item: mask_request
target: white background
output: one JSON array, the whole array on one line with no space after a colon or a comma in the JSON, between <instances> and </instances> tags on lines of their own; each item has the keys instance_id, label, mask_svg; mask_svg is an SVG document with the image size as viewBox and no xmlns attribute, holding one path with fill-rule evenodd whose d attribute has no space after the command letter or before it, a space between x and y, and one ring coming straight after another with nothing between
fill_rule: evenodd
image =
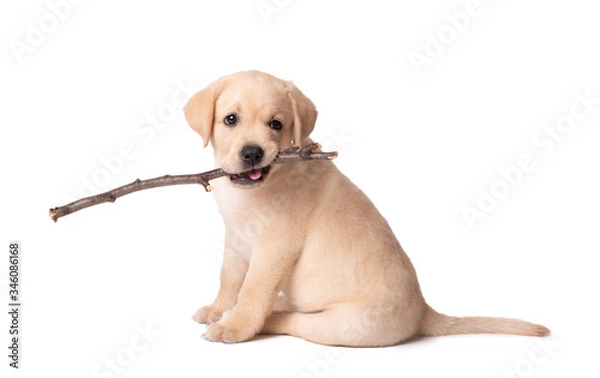
<instances>
[{"instance_id":1,"label":"white background","mask_svg":"<svg viewBox=\"0 0 600 378\"><path fill-rule=\"evenodd\" d=\"M0 8L0 61L2 201L1 233L6 255L10 240L22 242L22 329L21 370L8 369L8 310L1 310L2 376L21 377L150 377L251 376L274 377L434 376L489 377L530 376L543 377L590 376L597 374L598 296L599 169L600 107L597 103L548 153L530 139L570 111L580 93L600 97L600 10L590 1L484 1L457 32L447 17L466 10L467 1L274 1L279 10L265 18L256 8L258 1L86 1L59 9L59 19L44 1L3 2ZM390 348L362 349L329 348L286 336L270 337L235 345L213 344L200 337L205 327L190 320L196 308L211 302L217 292L223 227L210 194L195 186L161 188L142 192L62 218L54 225L47 216L48 209L90 192L89 181L99 192L142 178L212 169L212 155L179 112L168 114L171 100L186 101L179 84L192 83L196 91L223 74L255 68L292 81L316 103L320 113L313 139L340 153L337 165L368 194L391 224L416 267L425 297L434 308L449 314L517 317L547 325L553 334L545 339L491 335L428 338ZM510 188L471 228L461 214L467 206L476 210L483 192ZM509 188L499 171L514 168L523 154L534 160L534 167ZM418 73L408 56L423 53L440 32L445 43ZM46 29L25 55L13 51L42 21ZM161 116L168 121L153 130L146 120ZM129 147L128 160L119 165L114 155ZM7 270L3 268L1 294L7 298ZM139 330L148 326L152 334L142 337ZM111 174L101 161L113 161Z\"/></svg>"}]
</instances>

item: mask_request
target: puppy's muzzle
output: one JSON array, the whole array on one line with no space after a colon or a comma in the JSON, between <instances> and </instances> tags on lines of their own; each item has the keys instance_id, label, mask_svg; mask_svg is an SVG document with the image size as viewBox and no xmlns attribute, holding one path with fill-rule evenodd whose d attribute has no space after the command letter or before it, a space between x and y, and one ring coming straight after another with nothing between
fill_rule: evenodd
<instances>
[{"instance_id":1,"label":"puppy's muzzle","mask_svg":"<svg viewBox=\"0 0 600 378\"><path fill-rule=\"evenodd\" d=\"M232 181L242 185L254 185L264 180L264 177L270 172L270 166L261 167L260 165L263 161L265 154L264 150L260 146L252 145L241 148L240 157L245 166L249 169L244 172L230 175L231 182Z\"/></svg>"}]
</instances>

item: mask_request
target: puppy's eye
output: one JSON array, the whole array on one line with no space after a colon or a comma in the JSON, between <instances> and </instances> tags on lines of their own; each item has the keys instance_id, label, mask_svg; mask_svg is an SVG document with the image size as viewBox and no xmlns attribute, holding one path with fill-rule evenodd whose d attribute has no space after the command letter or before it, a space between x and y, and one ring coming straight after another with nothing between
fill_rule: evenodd
<instances>
[{"instance_id":1,"label":"puppy's eye","mask_svg":"<svg viewBox=\"0 0 600 378\"><path fill-rule=\"evenodd\" d=\"M277 120L273 120L269 123L269 127L274 130L281 130L283 125L282 125L281 121Z\"/></svg>"},{"instance_id":2,"label":"puppy's eye","mask_svg":"<svg viewBox=\"0 0 600 378\"><path fill-rule=\"evenodd\" d=\"M226 125L230 126L234 126L237 122L237 116L234 114L230 114L226 116L223 121Z\"/></svg>"}]
</instances>

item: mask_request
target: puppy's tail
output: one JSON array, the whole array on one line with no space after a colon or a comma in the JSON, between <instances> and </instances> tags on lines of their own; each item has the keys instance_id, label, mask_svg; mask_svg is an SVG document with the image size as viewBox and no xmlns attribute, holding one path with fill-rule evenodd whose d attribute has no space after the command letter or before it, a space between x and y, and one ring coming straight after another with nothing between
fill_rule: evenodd
<instances>
[{"instance_id":1,"label":"puppy's tail","mask_svg":"<svg viewBox=\"0 0 600 378\"><path fill-rule=\"evenodd\" d=\"M448 316L437 312L427 305L423 319L420 326L419 334L422 336L435 336L465 334L508 334L530 336L544 336L549 334L550 330L544 326L517 319L490 317L460 317Z\"/></svg>"}]
</instances>

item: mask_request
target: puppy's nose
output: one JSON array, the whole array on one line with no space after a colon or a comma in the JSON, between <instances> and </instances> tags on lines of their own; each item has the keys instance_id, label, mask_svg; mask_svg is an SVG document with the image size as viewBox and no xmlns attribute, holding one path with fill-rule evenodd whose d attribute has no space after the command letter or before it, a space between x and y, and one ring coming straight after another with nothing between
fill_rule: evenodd
<instances>
[{"instance_id":1,"label":"puppy's nose","mask_svg":"<svg viewBox=\"0 0 600 378\"><path fill-rule=\"evenodd\" d=\"M244 162L248 163L252 167L261 162L264 156L264 152L262 148L258 146L244 146L241 151L241 157Z\"/></svg>"}]
</instances>

